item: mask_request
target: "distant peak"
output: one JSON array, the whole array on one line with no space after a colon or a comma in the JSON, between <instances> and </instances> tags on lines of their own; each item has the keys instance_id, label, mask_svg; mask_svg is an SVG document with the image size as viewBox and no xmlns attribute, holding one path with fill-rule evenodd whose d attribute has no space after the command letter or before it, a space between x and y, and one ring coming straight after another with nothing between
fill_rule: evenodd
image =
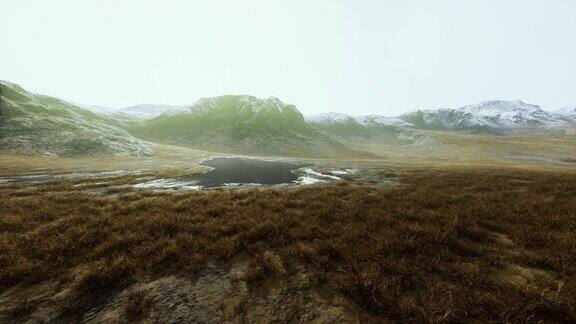
<instances>
[{"instance_id":1,"label":"distant peak","mask_svg":"<svg viewBox=\"0 0 576 324\"><path fill-rule=\"evenodd\" d=\"M471 112L479 112L483 111L498 112L498 111L505 112L524 110L523 111L529 110L531 111L542 110L540 106L524 102L520 100L488 100L476 104L465 106L459 109L459 110Z\"/></svg>"},{"instance_id":2,"label":"distant peak","mask_svg":"<svg viewBox=\"0 0 576 324\"><path fill-rule=\"evenodd\" d=\"M270 98L269 96L266 100L277 103L282 103L282 101L276 97L272 96Z\"/></svg>"},{"instance_id":3,"label":"distant peak","mask_svg":"<svg viewBox=\"0 0 576 324\"><path fill-rule=\"evenodd\" d=\"M560 109L559 110L559 111L570 112L576 112L576 106L567 106L569 107L564 107Z\"/></svg>"},{"instance_id":4,"label":"distant peak","mask_svg":"<svg viewBox=\"0 0 576 324\"><path fill-rule=\"evenodd\" d=\"M557 111L558 114L574 118L576 118L576 106L569 106L571 107L566 107L562 108Z\"/></svg>"}]
</instances>

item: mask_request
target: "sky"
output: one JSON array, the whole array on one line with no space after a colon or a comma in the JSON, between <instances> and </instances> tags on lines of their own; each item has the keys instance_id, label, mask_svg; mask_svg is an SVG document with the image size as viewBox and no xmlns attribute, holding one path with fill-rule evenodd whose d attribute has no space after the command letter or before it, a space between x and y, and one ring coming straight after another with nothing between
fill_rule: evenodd
<instances>
[{"instance_id":1,"label":"sky","mask_svg":"<svg viewBox=\"0 0 576 324\"><path fill-rule=\"evenodd\" d=\"M576 0L242 0L156 0L0 0L0 78L19 84L29 90L83 103L116 108L144 103L189 104L200 98L229 94L249 94L261 97L273 96L295 105L305 114L339 112L355 115L370 114L393 115L416 109L455 108L489 99L520 100L540 105L549 110L576 105Z\"/></svg>"}]
</instances>

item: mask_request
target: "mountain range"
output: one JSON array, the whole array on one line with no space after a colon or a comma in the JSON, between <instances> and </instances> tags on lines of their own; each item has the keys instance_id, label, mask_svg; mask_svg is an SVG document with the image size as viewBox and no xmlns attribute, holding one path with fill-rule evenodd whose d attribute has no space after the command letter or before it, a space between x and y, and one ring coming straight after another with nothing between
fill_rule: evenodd
<instances>
[{"instance_id":1,"label":"mountain range","mask_svg":"<svg viewBox=\"0 0 576 324\"><path fill-rule=\"evenodd\" d=\"M441 130L455 130L492 133L504 133L518 131L533 131L559 128L568 123L576 122L576 108L564 108L554 112L547 112L538 106L520 101L491 100L455 109L418 110L395 117L373 116L350 116L338 113L326 113L307 117L308 122L323 125L338 125L357 124L364 127L379 126L390 126L407 128Z\"/></svg>"},{"instance_id":2,"label":"mountain range","mask_svg":"<svg viewBox=\"0 0 576 324\"><path fill-rule=\"evenodd\" d=\"M461 131L504 135L515 132L563 131L566 126L576 123L576 107L563 108L555 112L548 112L535 105L519 101L493 100L453 109L418 110L393 117L375 115L355 116L339 113L326 113L304 117L294 105L287 104L274 97L263 99L246 95L229 95L201 99L190 105L179 106L146 104L117 109L73 103L65 100L30 92L15 84L0 80L0 152L57 155L145 155L152 154L154 142L226 152L246 154L303 156L371 156L353 149L355 141L368 140L401 144L431 146L435 141L421 130Z\"/></svg>"}]
</instances>

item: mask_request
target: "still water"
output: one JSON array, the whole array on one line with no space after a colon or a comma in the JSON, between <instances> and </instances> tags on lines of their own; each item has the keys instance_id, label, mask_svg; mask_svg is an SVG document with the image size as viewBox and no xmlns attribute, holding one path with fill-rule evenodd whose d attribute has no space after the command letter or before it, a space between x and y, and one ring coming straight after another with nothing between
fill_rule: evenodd
<instances>
[{"instance_id":1,"label":"still water","mask_svg":"<svg viewBox=\"0 0 576 324\"><path fill-rule=\"evenodd\" d=\"M216 157L199 164L212 167L211 171L193 177L197 185L205 188L218 187L229 185L244 185L253 184L270 185L291 183L297 180L299 176L293 171L310 165L298 162L276 161L271 161L233 157Z\"/></svg>"}]
</instances>

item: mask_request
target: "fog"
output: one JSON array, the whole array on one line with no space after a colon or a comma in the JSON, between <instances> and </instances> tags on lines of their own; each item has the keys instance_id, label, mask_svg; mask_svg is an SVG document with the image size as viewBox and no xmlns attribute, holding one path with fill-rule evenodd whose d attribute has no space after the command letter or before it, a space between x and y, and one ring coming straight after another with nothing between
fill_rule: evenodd
<instances>
[{"instance_id":1,"label":"fog","mask_svg":"<svg viewBox=\"0 0 576 324\"><path fill-rule=\"evenodd\" d=\"M457 107L489 99L519 99L553 109L576 104L573 86L576 73L576 2L571 0L395 1L345 1L341 0L291 1L252 0L248 1L143 1L2 0L0 26L0 78L17 83L31 90L87 104L120 107L143 103L188 104L200 98L225 94L250 94L261 97L273 96L294 104L306 114L330 111L357 114L377 114L392 115L418 108Z\"/></svg>"}]
</instances>

